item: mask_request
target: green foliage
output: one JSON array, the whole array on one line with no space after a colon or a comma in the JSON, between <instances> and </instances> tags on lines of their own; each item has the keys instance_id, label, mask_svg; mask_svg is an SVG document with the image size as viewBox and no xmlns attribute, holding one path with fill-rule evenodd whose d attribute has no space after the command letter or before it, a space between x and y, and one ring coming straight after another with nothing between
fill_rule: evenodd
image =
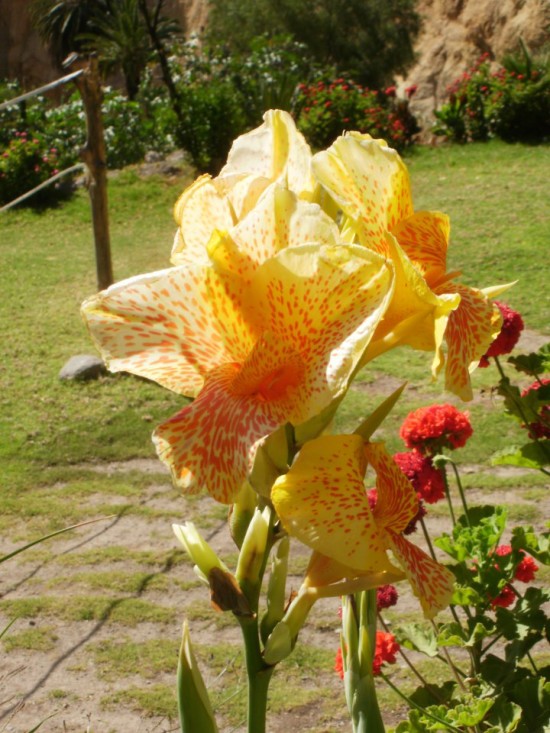
<instances>
[{"instance_id":1,"label":"green foliage","mask_svg":"<svg viewBox=\"0 0 550 733\"><path fill-rule=\"evenodd\" d=\"M305 44L296 42L287 36L277 36L270 38L265 35L254 38L250 43L250 51L244 54L226 57L227 70L236 91L240 96L247 123L250 127L260 124L264 112L270 109L280 109L296 114L299 103L296 98L298 87L311 76L315 67Z\"/></svg>"},{"instance_id":2,"label":"green foliage","mask_svg":"<svg viewBox=\"0 0 550 733\"><path fill-rule=\"evenodd\" d=\"M16 133L7 148L1 153L0 162L0 204L8 203L33 188L46 181L58 172L58 160L57 149L49 146L48 141L37 133L29 136L26 132ZM43 202L49 198L55 198L55 193L49 187L34 200Z\"/></svg>"},{"instance_id":3,"label":"green foliage","mask_svg":"<svg viewBox=\"0 0 550 733\"><path fill-rule=\"evenodd\" d=\"M442 722L450 730L464 732L479 724L484 732L499 733L516 731L543 731L542 726L548 722L548 705L544 709L545 683L550 671L524 665L527 654L550 634L550 621L545 612L550 593L530 584L523 594L516 589L505 599L502 589L515 587L519 578L527 579L519 569L528 552L542 562L548 562L548 534L537 535L532 528L514 528L511 545L502 552L497 551L506 524L506 511L498 507L469 507L467 516L461 516L453 528L452 537L444 534L434 543L453 558L455 564L451 567L457 579L457 590L453 597L453 620L434 627L423 624L401 624L396 629L397 636L405 646L430 656L437 656L441 647L464 649L470 655L471 667L468 676L473 687L462 689L449 681L445 690L428 685L419 688L410 698L409 720L398 725L394 733L424 733L441 730ZM496 656L494 643L501 640L502 656ZM434 704L434 699L442 700L442 691L445 704Z\"/></svg>"},{"instance_id":4,"label":"green foliage","mask_svg":"<svg viewBox=\"0 0 550 733\"><path fill-rule=\"evenodd\" d=\"M193 162L199 170L217 174L225 161L233 140L247 128L243 109L232 85L229 81L212 78L207 85L200 82L187 85L180 90L180 98L182 106L182 126L178 131L179 141L190 154Z\"/></svg>"},{"instance_id":5,"label":"green foliage","mask_svg":"<svg viewBox=\"0 0 550 733\"><path fill-rule=\"evenodd\" d=\"M299 110L297 122L299 128L314 148L324 148L331 144L345 129L368 133L375 138L384 138L391 147L402 149L411 143L413 134L419 131L416 121L408 109L408 100L396 98L396 87L389 87L383 92L371 90L341 77L331 81L322 80L310 85L300 84L296 105Z\"/></svg>"},{"instance_id":6,"label":"green foliage","mask_svg":"<svg viewBox=\"0 0 550 733\"><path fill-rule=\"evenodd\" d=\"M420 20L411 0L372 0L367 3L362 0L322 0L313 5L307 0L261 0L251 4L243 0L210 0L210 7L207 33L210 41L240 52L246 52L253 37L263 34L288 34L307 47L311 56L322 66L334 66L338 73L349 74L363 84L378 87L388 84L396 73L403 73L414 58L412 44L420 28Z\"/></svg>"},{"instance_id":7,"label":"green foliage","mask_svg":"<svg viewBox=\"0 0 550 733\"><path fill-rule=\"evenodd\" d=\"M548 368L549 345L547 344L536 353L512 357L508 361L520 372L528 374L536 380L522 391L514 385L499 364L500 378L496 391L503 397L505 413L517 420L526 432L529 441L520 447L514 446L505 448L493 455L492 460L494 464L512 465L543 469L550 464L550 379L542 377L544 370Z\"/></svg>"},{"instance_id":8,"label":"green foliage","mask_svg":"<svg viewBox=\"0 0 550 733\"><path fill-rule=\"evenodd\" d=\"M449 89L449 100L435 114L438 120L435 131L459 143L498 137L509 142L517 141L540 142L548 139L550 127L550 65L530 58L523 73L513 70L510 63L495 70L487 54L483 54L470 71L465 73Z\"/></svg>"},{"instance_id":9,"label":"green foliage","mask_svg":"<svg viewBox=\"0 0 550 733\"><path fill-rule=\"evenodd\" d=\"M78 162L80 151L86 140L86 124L83 103L77 91L60 104L53 105L43 97L38 97L25 104L8 108L0 113L0 202L5 203L43 182L56 173ZM131 101L113 89L105 87L102 109L108 168L119 168L141 161L147 151L168 152L175 148L175 118L161 89L153 86L150 77L146 75L140 91L139 101ZM40 195L29 200L29 205L53 201L68 193L67 187L57 183L56 187L48 187ZM4 83L0 96L13 97L19 93L18 85Z\"/></svg>"}]
</instances>

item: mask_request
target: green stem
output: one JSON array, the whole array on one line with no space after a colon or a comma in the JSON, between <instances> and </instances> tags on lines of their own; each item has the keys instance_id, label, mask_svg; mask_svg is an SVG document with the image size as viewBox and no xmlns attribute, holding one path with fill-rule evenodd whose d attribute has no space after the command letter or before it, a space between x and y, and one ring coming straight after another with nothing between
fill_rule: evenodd
<instances>
[{"instance_id":1,"label":"green stem","mask_svg":"<svg viewBox=\"0 0 550 733\"><path fill-rule=\"evenodd\" d=\"M450 490L448 482L447 473L443 466L440 470L443 478L446 497L449 508L451 518L453 527L456 525L456 520L452 503L450 494Z\"/></svg>"},{"instance_id":2,"label":"green stem","mask_svg":"<svg viewBox=\"0 0 550 733\"><path fill-rule=\"evenodd\" d=\"M456 464L452 461L450 461L456 479L457 485L461 499L467 524L470 526L469 513L464 490L461 481L460 476Z\"/></svg>"},{"instance_id":3,"label":"green stem","mask_svg":"<svg viewBox=\"0 0 550 733\"><path fill-rule=\"evenodd\" d=\"M245 656L248 681L248 733L265 733L266 729L267 697L269 684L275 667L266 665L262 657L259 639L259 632L257 618L238 618L245 646Z\"/></svg>"},{"instance_id":4,"label":"green stem","mask_svg":"<svg viewBox=\"0 0 550 733\"><path fill-rule=\"evenodd\" d=\"M531 664L534 671L535 675L539 676L541 674L540 673L529 651L527 651L526 654Z\"/></svg>"},{"instance_id":5,"label":"green stem","mask_svg":"<svg viewBox=\"0 0 550 733\"><path fill-rule=\"evenodd\" d=\"M461 730L447 723L420 706L407 696L393 684L387 676L382 673L382 676L384 680L392 690L402 698L409 706L409 707L417 709L427 717L442 725L447 730L453 731L456 733L463 733Z\"/></svg>"},{"instance_id":6,"label":"green stem","mask_svg":"<svg viewBox=\"0 0 550 733\"><path fill-rule=\"evenodd\" d=\"M404 652L401 645L399 648L399 654L424 687L428 693L432 696L436 703L444 704L444 700L437 694L430 683L423 676ZM378 619L387 633L389 629L382 616L378 613Z\"/></svg>"}]
</instances>

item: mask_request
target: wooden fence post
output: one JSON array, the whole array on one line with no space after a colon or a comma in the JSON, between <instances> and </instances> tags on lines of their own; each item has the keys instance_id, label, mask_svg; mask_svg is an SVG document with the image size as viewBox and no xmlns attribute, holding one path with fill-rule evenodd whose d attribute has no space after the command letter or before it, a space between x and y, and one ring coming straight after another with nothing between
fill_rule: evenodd
<instances>
[{"instance_id":1,"label":"wooden fence post","mask_svg":"<svg viewBox=\"0 0 550 733\"><path fill-rule=\"evenodd\" d=\"M81 75L74 80L82 98L86 115L87 137L86 143L81 152L81 157L87 168L87 184L91 204L96 260L97 282L100 291L113 283L113 276L110 243L108 213L106 152L101 106L103 96L98 68L97 58L91 57Z\"/></svg>"}]
</instances>

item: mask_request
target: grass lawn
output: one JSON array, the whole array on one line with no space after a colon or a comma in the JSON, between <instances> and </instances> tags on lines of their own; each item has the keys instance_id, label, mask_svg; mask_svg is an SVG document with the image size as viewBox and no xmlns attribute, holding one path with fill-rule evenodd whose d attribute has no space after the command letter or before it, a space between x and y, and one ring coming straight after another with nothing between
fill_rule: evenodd
<instances>
[{"instance_id":1,"label":"grass lawn","mask_svg":"<svg viewBox=\"0 0 550 733\"><path fill-rule=\"evenodd\" d=\"M93 244L87 193L82 190L57 208L38 211L18 209L0 215L0 337L4 355L0 378L0 463L1 467L0 530L4 538L4 549L89 517L114 514L168 526L173 513L171 505L181 501L159 465L158 474L96 471L97 464L155 457L150 435L155 425L178 410L184 400L151 383L125 375L110 375L89 383L60 382L57 374L69 356L94 351L79 315L79 304L96 290ZM503 299L523 314L527 329L549 337L550 292L547 286L547 247L550 224L548 189L550 146L532 147L494 143L418 149L407 156L416 209L437 209L450 214L452 230L448 269L462 269L462 282L480 287L518 281ZM175 705L169 687L150 687L157 673L173 670L173 644L136 649L137 639L125 635L141 622L162 627L176 622L181 612L162 605L162 593L189 593L194 582L165 574L181 565L181 553L171 553L171 539L157 549L142 545L137 537L134 548L105 547L57 557L49 554L54 543L29 556L42 563L53 562L61 575L70 572L69 581L42 585L34 593L2 601L0 611L26 618L46 618L40 627L18 633L3 650L23 649L47 653L60 641L50 620L111 622L124 630L120 643L97 641L92 652L100 679L133 674L131 685L105 694L105 707L127 704L160 716ZM113 266L116 279L167 267L175 228L170 210L180 192L191 180L140 179L136 172L128 169L110 179L109 194ZM406 412L429 402L448 401L461 406L429 378L430 355L398 349L366 367L342 404L336 428L349 432L384 397L406 379L411 384L380 433L394 450L404 449L396 434ZM490 392L498 376L491 370L478 370L474 376L475 400L468 407L477 437L460 453L459 461L482 467L466 480L479 491L513 490L513 478L488 477L484 471L492 453L522 438L520 429L503 415L500 403ZM535 472L524 479L533 499L525 511L514 509L519 520L537 518L537 500L547 483ZM315 665L329 663L319 648L298 661L290 679L316 678ZM329 704L324 680L317 689L312 683L300 704L307 706L320 695ZM215 527L222 516L214 505L200 517L204 527ZM212 675L224 669L225 649L211 659ZM273 709L285 710L285 690L278 689ZM135 669L138 652L148 659L140 678ZM142 500L153 484L162 489L152 502ZM64 700L69 693L51 689L50 698ZM238 721L240 701L228 720ZM133 602L113 597L124 592ZM195 503L184 504L192 515Z\"/></svg>"}]
</instances>

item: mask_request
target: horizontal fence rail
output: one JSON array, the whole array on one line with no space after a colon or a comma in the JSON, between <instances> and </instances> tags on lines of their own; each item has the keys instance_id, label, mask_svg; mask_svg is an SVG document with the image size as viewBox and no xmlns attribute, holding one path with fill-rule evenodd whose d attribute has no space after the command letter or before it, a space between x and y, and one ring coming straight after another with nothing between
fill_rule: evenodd
<instances>
[{"instance_id":1,"label":"horizontal fence rail","mask_svg":"<svg viewBox=\"0 0 550 733\"><path fill-rule=\"evenodd\" d=\"M16 105L25 100L34 96L36 96L69 82L75 79L83 73L83 69L80 69L56 80L50 83L23 94L19 96L6 101L0 104L0 111Z\"/></svg>"},{"instance_id":2,"label":"horizontal fence rail","mask_svg":"<svg viewBox=\"0 0 550 733\"><path fill-rule=\"evenodd\" d=\"M103 96L97 58L91 55L85 66L54 81L4 102L0 104L0 111L18 105L28 99L36 96L69 82L74 82L82 98L85 110L87 138L86 143L80 154L84 162L72 166L62 171L0 208L1 213L15 206L61 178L82 169L87 170L86 183L90 199L96 259L96 266L98 289L103 290L113 283L113 277L110 244L107 193L107 175L106 152L101 107ZM76 56L71 62L78 60Z\"/></svg>"},{"instance_id":3,"label":"horizontal fence rail","mask_svg":"<svg viewBox=\"0 0 550 733\"><path fill-rule=\"evenodd\" d=\"M79 170L83 170L87 167L82 163L78 163L56 174L47 180L0 208L0 214L23 201L66 175L73 173Z\"/></svg>"}]
</instances>

